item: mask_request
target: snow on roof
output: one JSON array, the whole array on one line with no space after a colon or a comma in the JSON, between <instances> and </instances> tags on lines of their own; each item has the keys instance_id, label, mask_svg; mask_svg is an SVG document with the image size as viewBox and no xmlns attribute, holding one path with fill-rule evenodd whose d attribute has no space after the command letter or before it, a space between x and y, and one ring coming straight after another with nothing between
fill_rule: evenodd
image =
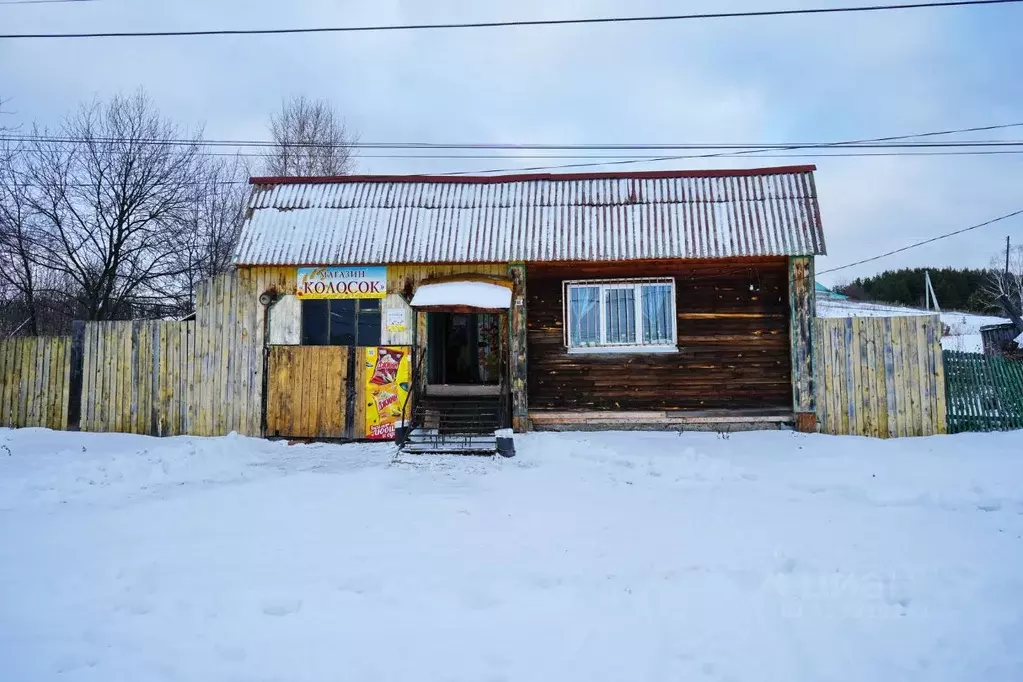
<instances>
[{"instance_id":1,"label":"snow on roof","mask_svg":"<svg viewBox=\"0 0 1023 682\"><path fill-rule=\"evenodd\" d=\"M1023 333L1022 333L1014 339L1017 345L1021 348L1023 348Z\"/></svg>"},{"instance_id":2,"label":"snow on roof","mask_svg":"<svg viewBox=\"0 0 1023 682\"><path fill-rule=\"evenodd\" d=\"M411 307L446 307L461 306L485 309L510 309L512 293L508 287L493 283L474 281L453 281L419 285L411 302Z\"/></svg>"},{"instance_id":3,"label":"snow on roof","mask_svg":"<svg viewBox=\"0 0 1023 682\"><path fill-rule=\"evenodd\" d=\"M474 177L456 176L355 176L332 178L254 178L249 210L233 260L237 265L299 265L596 260L614 261L659 258L713 258L825 254L825 247L812 165L751 170L517 175Z\"/></svg>"}]
</instances>

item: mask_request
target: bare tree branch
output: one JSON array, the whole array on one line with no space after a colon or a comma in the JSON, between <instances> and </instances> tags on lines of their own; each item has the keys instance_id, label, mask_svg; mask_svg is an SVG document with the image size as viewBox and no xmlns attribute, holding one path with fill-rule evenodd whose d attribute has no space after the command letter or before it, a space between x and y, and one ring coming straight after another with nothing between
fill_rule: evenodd
<instances>
[{"instance_id":1,"label":"bare tree branch","mask_svg":"<svg viewBox=\"0 0 1023 682\"><path fill-rule=\"evenodd\" d=\"M353 144L358 138L348 130L344 121L327 100L311 100L304 96L297 96L282 103L281 110L271 117L270 131L276 146L264 158L264 169L266 174L276 176L333 176L350 174L354 167Z\"/></svg>"},{"instance_id":2,"label":"bare tree branch","mask_svg":"<svg viewBox=\"0 0 1023 682\"><path fill-rule=\"evenodd\" d=\"M78 314L87 319L117 319L131 316L135 298L168 285L183 271L178 264L179 251L188 234L188 225L204 174L204 161L198 145L147 145L141 141L181 138L179 127L163 118L143 92L127 97L118 96L105 103L94 101L68 118L55 135L71 142L33 142L29 148L26 174L29 203L41 225L37 263L75 283ZM44 129L43 135L55 136Z\"/></svg>"},{"instance_id":3,"label":"bare tree branch","mask_svg":"<svg viewBox=\"0 0 1023 682\"><path fill-rule=\"evenodd\" d=\"M25 155L23 147L17 143L5 140L0 143L0 288L3 294L2 302L6 310L13 310L17 318L5 321L4 327L17 327L25 323L22 328L32 335L37 335L40 329L39 308L37 297L37 288L41 278L35 257L38 247L38 236L32 218L27 189L24 182L25 164Z\"/></svg>"},{"instance_id":4,"label":"bare tree branch","mask_svg":"<svg viewBox=\"0 0 1023 682\"><path fill-rule=\"evenodd\" d=\"M986 297L994 306L998 306L997 299L1003 295L1007 296L1015 305L1018 309L1022 307L1023 299L1023 245L1018 245L1010 249L1008 271L1005 270L1005 251L991 259L991 273L984 288L984 293Z\"/></svg>"}]
</instances>

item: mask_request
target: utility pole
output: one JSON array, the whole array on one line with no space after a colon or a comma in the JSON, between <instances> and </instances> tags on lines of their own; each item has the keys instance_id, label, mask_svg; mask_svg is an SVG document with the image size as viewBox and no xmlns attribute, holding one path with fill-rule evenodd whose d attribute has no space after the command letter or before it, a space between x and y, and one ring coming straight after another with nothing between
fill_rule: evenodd
<instances>
[{"instance_id":1,"label":"utility pole","mask_svg":"<svg viewBox=\"0 0 1023 682\"><path fill-rule=\"evenodd\" d=\"M925 271L925 289L924 293L925 297L925 310L930 311L930 288L929 271Z\"/></svg>"},{"instance_id":2,"label":"utility pole","mask_svg":"<svg viewBox=\"0 0 1023 682\"><path fill-rule=\"evenodd\" d=\"M929 275L929 271L925 271L925 304L926 310L930 311L932 303L933 301L933 308L935 312L941 312L937 299L936 294Z\"/></svg>"},{"instance_id":3,"label":"utility pole","mask_svg":"<svg viewBox=\"0 0 1023 682\"><path fill-rule=\"evenodd\" d=\"M1007 235L1006 240L1006 250L1005 271L1006 276L1009 274L1010 252L1010 235Z\"/></svg>"}]
</instances>

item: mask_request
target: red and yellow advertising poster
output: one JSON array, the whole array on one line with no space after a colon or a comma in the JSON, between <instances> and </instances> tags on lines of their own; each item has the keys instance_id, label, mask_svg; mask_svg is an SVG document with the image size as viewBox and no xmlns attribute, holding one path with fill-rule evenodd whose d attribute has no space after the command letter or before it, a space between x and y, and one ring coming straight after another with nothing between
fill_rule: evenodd
<instances>
[{"instance_id":1,"label":"red and yellow advertising poster","mask_svg":"<svg viewBox=\"0 0 1023 682\"><path fill-rule=\"evenodd\" d=\"M394 440L396 427L401 424L403 416L402 411L410 391L411 363L411 347L376 347L365 349L366 364L364 394L366 401L366 425L365 438L373 440Z\"/></svg>"}]
</instances>

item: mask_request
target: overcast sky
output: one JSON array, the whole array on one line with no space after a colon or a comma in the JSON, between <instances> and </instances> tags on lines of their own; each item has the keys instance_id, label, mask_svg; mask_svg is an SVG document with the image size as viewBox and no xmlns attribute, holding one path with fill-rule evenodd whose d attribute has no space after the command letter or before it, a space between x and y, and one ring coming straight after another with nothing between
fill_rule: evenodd
<instances>
[{"instance_id":1,"label":"overcast sky","mask_svg":"<svg viewBox=\"0 0 1023 682\"><path fill-rule=\"evenodd\" d=\"M0 98L9 99L4 123L55 123L81 101L145 87L162 111L188 128L203 124L207 138L265 139L267 118L285 96L300 94L331 99L364 141L597 143L784 142L848 140L1023 121L1023 40L1023 5L786 18L417 32L64 41L0 41ZM1023 208L1023 155L926 157L714 159L634 164L633 169L739 167L815 162L829 256L817 263L820 271ZM0 32L35 32L287 27L584 17L865 4L854 0L509 0L483 3L476 0L361 0L355 1L181 0L159 3L136 0L102 0L77 4L0 5ZM1006 234L1023 244L1023 217L820 279L829 283L894 267L924 265L984 266L1003 247ZM359 173L420 173L539 165L537 160L423 160L360 158ZM1021 129L973 135L979 139L1023 139Z\"/></svg>"}]
</instances>

